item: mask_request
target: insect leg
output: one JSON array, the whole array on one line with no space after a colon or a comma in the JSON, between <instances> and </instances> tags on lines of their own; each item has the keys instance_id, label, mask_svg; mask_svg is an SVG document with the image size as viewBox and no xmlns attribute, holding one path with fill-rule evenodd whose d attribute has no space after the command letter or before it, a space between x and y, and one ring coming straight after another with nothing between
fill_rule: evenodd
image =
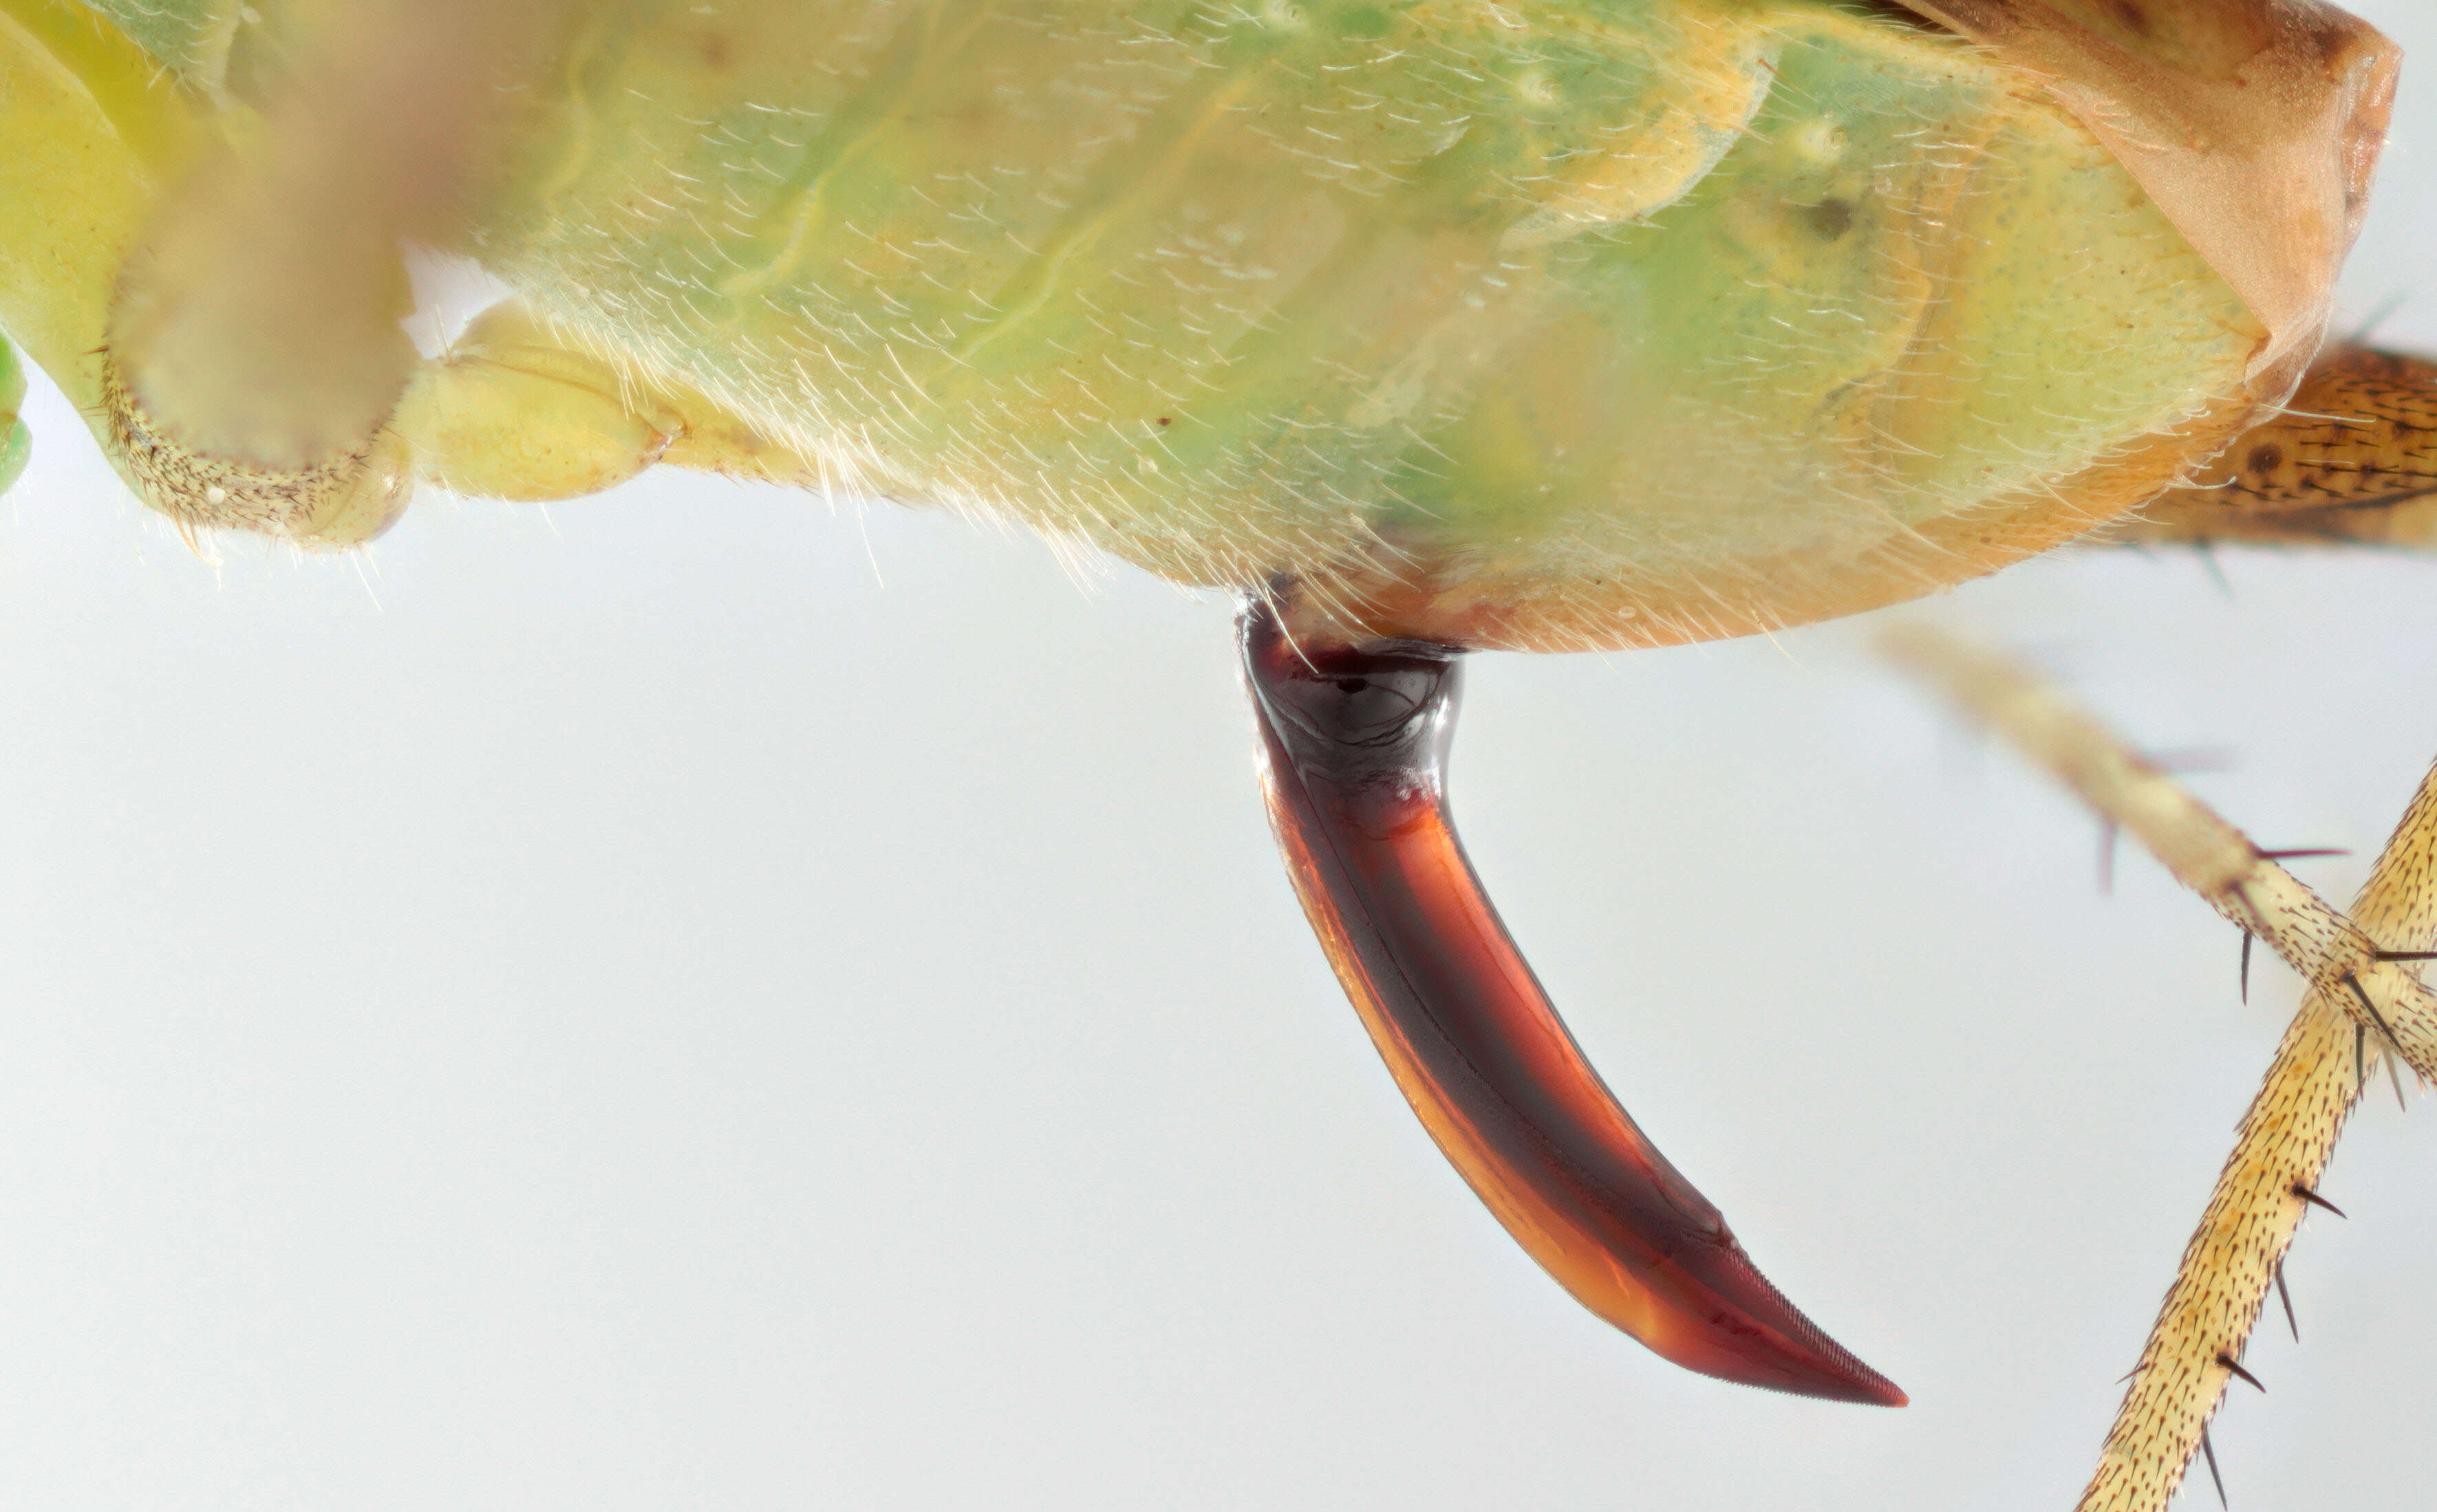
<instances>
[{"instance_id":1,"label":"insect leg","mask_svg":"<svg viewBox=\"0 0 2437 1512\"><path fill-rule=\"evenodd\" d=\"M2437 545L2437 362L2340 345L2323 354L2281 412L2245 432L2200 475L2205 486L2170 490L2142 511L2140 518L2110 530L2102 539L2112 543L2242 543L2278 545L2350 544L2427 548Z\"/></svg>"},{"instance_id":2,"label":"insect leg","mask_svg":"<svg viewBox=\"0 0 2437 1512\"><path fill-rule=\"evenodd\" d=\"M2270 947L2307 982L2354 1014L2357 1022L2400 1054L2424 1077L2437 1076L2437 999L2378 934L2371 916L2346 917L2293 877L2277 860L2073 703L2001 660L1918 625L1892 630L1883 642L1889 653L1937 685L2141 843L2183 883L2228 919Z\"/></svg>"},{"instance_id":3,"label":"insect leg","mask_svg":"<svg viewBox=\"0 0 2437 1512\"><path fill-rule=\"evenodd\" d=\"M1531 1256L1584 1305L1673 1362L1725 1379L1832 1399L1900 1406L1905 1394L1827 1337L1758 1273L1719 1213L1655 1148L1611 1095L1558 1017L1483 894L1449 820L1443 777L1460 690L1460 652L1441 645L1399 640L1359 647L1293 643L1271 605L1255 602L1239 620L1240 649L1262 736L1268 801L1290 876L1326 953L1398 1085L1445 1155Z\"/></svg>"},{"instance_id":4,"label":"insect leg","mask_svg":"<svg viewBox=\"0 0 2437 1512\"><path fill-rule=\"evenodd\" d=\"M2362 1045L2427 992L2409 975L2379 982L2390 1011L2375 1014L2357 993L2358 963L2391 972L2417 966L2437 932L2437 768L2427 776L2346 918L2284 879L2256 847L2059 695L1993 659L1917 630L1890 637L1890 651L1937 682L2143 842L2183 880L2268 943L2312 984L2249 1109L2162 1307L2077 1512L2161 1512L2198 1453L2214 1460L2206 1431L2272 1288L2282 1291L2282 1262L2306 1212L2329 1204L2315 1188L2362 1089ZM2410 1041L2418 1066L2430 1050L2416 1016L2386 1036Z\"/></svg>"},{"instance_id":5,"label":"insect leg","mask_svg":"<svg viewBox=\"0 0 2437 1512\"><path fill-rule=\"evenodd\" d=\"M405 505L409 470L386 424L418 360L398 324L409 304L401 242L447 240L516 124L519 83L540 61L568 0L500 6L478 0L363 0L312 10L265 103L259 131L232 131L168 188L124 263L108 325L102 386L114 448L148 502L189 525L241 525L317 545L347 545L378 533Z\"/></svg>"},{"instance_id":6,"label":"insect leg","mask_svg":"<svg viewBox=\"0 0 2437 1512\"><path fill-rule=\"evenodd\" d=\"M389 425L410 455L415 478L465 495L517 500L567 499L601 492L659 461L751 480L818 486L817 467L736 417L700 391L580 348L512 299L491 307L473 322L445 356L418 369Z\"/></svg>"}]
</instances>

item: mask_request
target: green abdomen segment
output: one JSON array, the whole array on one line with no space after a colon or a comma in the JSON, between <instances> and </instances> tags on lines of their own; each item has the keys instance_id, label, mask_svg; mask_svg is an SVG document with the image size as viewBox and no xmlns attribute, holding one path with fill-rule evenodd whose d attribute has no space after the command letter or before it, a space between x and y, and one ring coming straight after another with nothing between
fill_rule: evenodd
<instances>
[{"instance_id":1,"label":"green abdomen segment","mask_svg":"<svg viewBox=\"0 0 2437 1512\"><path fill-rule=\"evenodd\" d=\"M1088 5L939 3L603 7L566 58L545 133L476 250L552 317L708 392L824 462L842 486L1008 515L1195 583L1411 573L1515 598L1683 599L1682 586L1764 599L1750 564L1800 559L1825 571L1998 498L2035 493L2228 394L2259 328L2113 161L2022 79L1933 34L1819 3ZM1641 625L1617 640L1682 638L1698 625Z\"/></svg>"}]
</instances>

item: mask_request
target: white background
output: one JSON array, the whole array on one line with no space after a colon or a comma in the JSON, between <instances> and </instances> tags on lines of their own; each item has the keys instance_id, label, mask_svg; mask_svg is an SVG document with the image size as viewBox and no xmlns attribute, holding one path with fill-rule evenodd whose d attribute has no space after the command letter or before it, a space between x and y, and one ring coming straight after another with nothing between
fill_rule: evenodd
<instances>
[{"instance_id":1,"label":"white background","mask_svg":"<svg viewBox=\"0 0 2437 1512\"><path fill-rule=\"evenodd\" d=\"M2237 1002L2235 932L2131 853L2097 896L2093 823L1875 665L1864 623L1631 657L1479 659L1455 775L1467 838L1513 928L1612 1085L1793 1298L1915 1398L1901 1413L1784 1399L1673 1370L1578 1311L1499 1232L1407 1114L1307 935L1265 832L1222 604L1113 569L1078 590L1040 546L938 518L669 478L558 509L427 503L359 565L223 542L215 567L116 493L56 397L36 401L37 462L0 512L0 1500L7 1508L1185 1508L2066 1509L2079 1488L2141 1337L2296 991L2272 963ZM2229 553L2223 592L2191 557L2085 556L2033 564L1925 607L2029 651L2154 748L2217 747L2238 764L2197 785L2266 844L2360 847L2305 875L2346 898L2437 746L2437 560ZM2313 1220L2289 1268L2305 1344L2268 1327L2216 1438L2237 1508L2415 1506L2437 1463L2437 1106L2403 1118L2381 1090L2325 1183L2351 1221ZM2359 314L2429 276L2437 93L2416 73L2347 307ZM2437 57L2437 11L2389 0L2379 18ZM2437 289L2381 332L2437 349Z\"/></svg>"}]
</instances>

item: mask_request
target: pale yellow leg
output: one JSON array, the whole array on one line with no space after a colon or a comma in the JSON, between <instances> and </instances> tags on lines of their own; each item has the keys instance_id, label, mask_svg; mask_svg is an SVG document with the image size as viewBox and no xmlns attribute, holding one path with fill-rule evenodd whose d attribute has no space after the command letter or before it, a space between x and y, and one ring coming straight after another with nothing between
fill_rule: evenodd
<instances>
[{"instance_id":1,"label":"pale yellow leg","mask_svg":"<svg viewBox=\"0 0 2437 1512\"><path fill-rule=\"evenodd\" d=\"M225 135L163 192L125 258L108 322L101 385L111 442L146 500L187 524L246 526L308 544L342 546L377 534L403 508L412 474L387 422L417 365L398 322L408 309L402 242L445 239L480 191L479 171L517 125L520 83L544 55L568 0L354 0L291 6L294 26L279 37L288 61L259 114L214 117Z\"/></svg>"},{"instance_id":2,"label":"pale yellow leg","mask_svg":"<svg viewBox=\"0 0 2437 1512\"><path fill-rule=\"evenodd\" d=\"M576 347L511 302L485 313L438 360L420 362L397 326L406 303L401 239L441 232L465 191L465 168L509 123L488 99L534 56L565 0L497 8L475 0L299 0L284 9L277 48L291 81L267 117L180 89L155 61L77 0L0 0L0 134L17 146L0 164L0 200L46 208L0 224L0 323L85 413L130 487L184 528L246 528L310 546L352 546L394 520L418 480L473 495L542 500L593 494L657 462L817 487L818 469L687 386Z\"/></svg>"},{"instance_id":3,"label":"pale yellow leg","mask_svg":"<svg viewBox=\"0 0 2437 1512\"><path fill-rule=\"evenodd\" d=\"M2212 810L2060 693L2004 661L1917 625L1889 634L1886 648L1897 659L1931 680L2148 848L2179 878L2234 923L2265 943L2315 990L2326 993L2380 1042L2392 1044L2422 1077L2437 1081L2437 998L2406 965L2376 959L2384 946L2306 887Z\"/></svg>"},{"instance_id":4,"label":"pale yellow leg","mask_svg":"<svg viewBox=\"0 0 2437 1512\"><path fill-rule=\"evenodd\" d=\"M2062 697L1995 659L1917 628L1889 637L1894 655L1929 677L2075 789L2103 815L2137 836L2182 879L2273 947L2311 986L2248 1113L2146 1346L2078 1512L2159 1512L2174 1495L2230 1382L2337 1139L2376 1057L2399 1051L2426 1074L2428 1052L2416 965L2359 960L2363 951L2424 951L2437 945L2437 769L2432 769L2394 832L2347 921L2299 886L2242 837Z\"/></svg>"},{"instance_id":5,"label":"pale yellow leg","mask_svg":"<svg viewBox=\"0 0 2437 1512\"><path fill-rule=\"evenodd\" d=\"M425 364L414 375L390 425L417 478L465 495L524 500L572 498L611 487L657 462L745 478L805 485L815 482L815 470L801 456L762 435L691 387L655 376L606 356L584 352L512 300L483 312L440 359Z\"/></svg>"}]
</instances>

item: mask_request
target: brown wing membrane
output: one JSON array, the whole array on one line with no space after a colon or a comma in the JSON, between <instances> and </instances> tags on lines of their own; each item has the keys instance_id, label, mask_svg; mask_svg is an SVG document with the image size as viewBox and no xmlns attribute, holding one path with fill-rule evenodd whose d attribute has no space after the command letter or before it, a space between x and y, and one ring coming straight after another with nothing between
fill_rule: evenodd
<instances>
[{"instance_id":1,"label":"brown wing membrane","mask_svg":"<svg viewBox=\"0 0 2437 1512\"><path fill-rule=\"evenodd\" d=\"M1793 1393L1864 1403L1902 1405L1906 1395L1821 1332L1758 1273L1717 1211L1644 1137L1584 1057L1483 895L1448 818L1443 775L1460 692L1460 652L1413 641L1329 648L1290 644L1268 605L1252 606L1239 622L1240 647L1262 735L1268 800L1290 876L1324 949L1398 1085L1445 1155L1521 1245L1582 1304L1672 1361L1707 1375Z\"/></svg>"}]
</instances>

